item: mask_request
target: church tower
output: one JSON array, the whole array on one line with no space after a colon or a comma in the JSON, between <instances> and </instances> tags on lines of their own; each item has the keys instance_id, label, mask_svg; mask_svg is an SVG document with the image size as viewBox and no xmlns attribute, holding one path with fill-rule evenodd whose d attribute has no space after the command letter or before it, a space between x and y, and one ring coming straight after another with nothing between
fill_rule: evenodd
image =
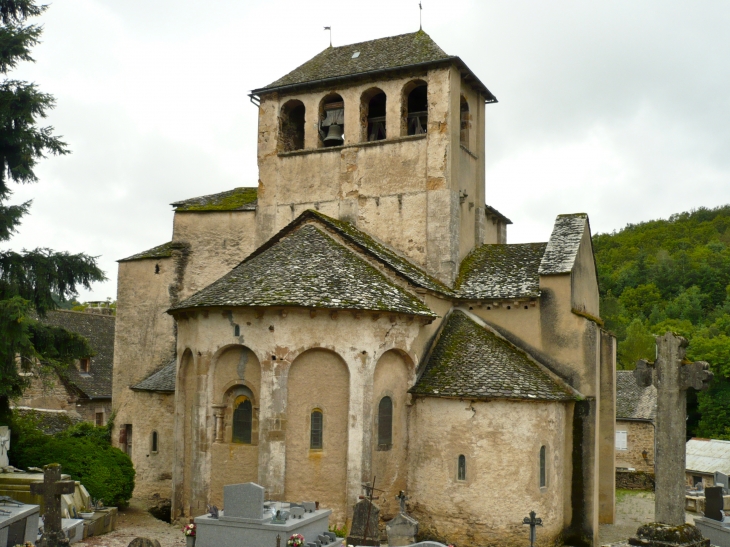
<instances>
[{"instance_id":1,"label":"church tower","mask_svg":"<svg viewBox=\"0 0 730 547\"><path fill-rule=\"evenodd\" d=\"M460 261L475 247L485 243L504 243L507 219L485 207L484 118L486 104L497 102L494 96L458 57L447 55L424 31L419 32L327 49L270 85L251 92L252 101L259 102L258 153L259 177L256 244L262 244L307 209L315 209L325 214L349 222L395 248L449 286L454 282Z\"/></svg>"}]
</instances>

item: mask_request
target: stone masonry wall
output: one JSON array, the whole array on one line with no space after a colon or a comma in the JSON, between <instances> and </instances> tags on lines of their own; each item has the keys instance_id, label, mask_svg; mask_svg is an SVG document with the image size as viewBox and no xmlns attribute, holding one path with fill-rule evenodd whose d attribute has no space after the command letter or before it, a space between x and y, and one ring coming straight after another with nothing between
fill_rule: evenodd
<instances>
[{"instance_id":1,"label":"stone masonry wall","mask_svg":"<svg viewBox=\"0 0 730 547\"><path fill-rule=\"evenodd\" d=\"M627 431L627 450L620 450L616 449L616 467L627 468L632 468L638 471L654 473L654 427L650 422L630 421L617 420L616 425L616 431ZM642 451L648 452L646 458L643 457Z\"/></svg>"}]
</instances>

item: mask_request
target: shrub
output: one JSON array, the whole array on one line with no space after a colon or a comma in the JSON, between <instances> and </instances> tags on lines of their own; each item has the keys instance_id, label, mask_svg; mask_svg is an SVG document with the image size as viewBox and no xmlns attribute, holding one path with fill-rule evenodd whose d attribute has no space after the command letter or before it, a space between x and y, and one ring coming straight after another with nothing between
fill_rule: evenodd
<instances>
[{"instance_id":1,"label":"shrub","mask_svg":"<svg viewBox=\"0 0 730 547\"><path fill-rule=\"evenodd\" d=\"M83 484L93 498L102 499L106 505L125 507L133 492L135 472L130 458L120 450L110 445L105 427L96 427L90 424L80 424L54 436L47 436L37 432L29 422L16 421L17 428L12 450L10 454L13 460L12 464L21 468L33 466L41 467L51 463L59 463L62 467L62 471Z\"/></svg>"}]
</instances>

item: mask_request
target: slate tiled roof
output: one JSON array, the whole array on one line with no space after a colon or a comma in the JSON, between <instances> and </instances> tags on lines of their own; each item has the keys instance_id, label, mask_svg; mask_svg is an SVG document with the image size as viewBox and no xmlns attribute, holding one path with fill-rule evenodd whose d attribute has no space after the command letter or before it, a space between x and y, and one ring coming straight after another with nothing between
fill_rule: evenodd
<instances>
[{"instance_id":1,"label":"slate tiled roof","mask_svg":"<svg viewBox=\"0 0 730 547\"><path fill-rule=\"evenodd\" d=\"M434 313L419 300L387 279L383 274L359 256L311 224L304 224L260 252L250 256L226 275L174 307L171 311L189 308L216 306L289 306L332 309L349 309L392 312L435 317Z\"/></svg>"},{"instance_id":2,"label":"slate tiled roof","mask_svg":"<svg viewBox=\"0 0 730 547\"><path fill-rule=\"evenodd\" d=\"M27 407L15 407L12 411L26 419L31 419L37 426L39 430L48 435L54 435L67 429L71 426L85 421L75 412L70 413L62 410L34 409Z\"/></svg>"},{"instance_id":3,"label":"slate tiled roof","mask_svg":"<svg viewBox=\"0 0 730 547\"><path fill-rule=\"evenodd\" d=\"M171 256L174 246L173 242L168 242L150 249L122 259L118 260L118 262L124 262L143 259L154 258L167 258Z\"/></svg>"},{"instance_id":4,"label":"slate tiled roof","mask_svg":"<svg viewBox=\"0 0 730 547\"><path fill-rule=\"evenodd\" d=\"M345 239L367 253L386 264L414 285L447 295L453 295L452 290L394 251L358 229L348 222L337 220L315 211L309 210L302 214L302 218L312 217L318 219L334 230Z\"/></svg>"},{"instance_id":5,"label":"slate tiled roof","mask_svg":"<svg viewBox=\"0 0 730 547\"><path fill-rule=\"evenodd\" d=\"M506 224L512 224L512 221L497 210L489 205L485 205L485 212L487 217L492 216L496 217Z\"/></svg>"},{"instance_id":6,"label":"slate tiled roof","mask_svg":"<svg viewBox=\"0 0 730 547\"><path fill-rule=\"evenodd\" d=\"M241 187L216 194L207 195L175 202L171 204L177 212L201 212L224 211L252 211L256 210L257 204L257 188L253 187Z\"/></svg>"},{"instance_id":7,"label":"slate tiled roof","mask_svg":"<svg viewBox=\"0 0 730 547\"><path fill-rule=\"evenodd\" d=\"M730 441L708 439L692 438L686 444L686 460L685 469L688 471L694 471L713 474L717 471L730 476Z\"/></svg>"},{"instance_id":8,"label":"slate tiled roof","mask_svg":"<svg viewBox=\"0 0 730 547\"><path fill-rule=\"evenodd\" d=\"M528 243L526 244L486 244L476 248L462 261L455 288L460 298L467 299L514 298L538 297L540 293L538 269L547 243Z\"/></svg>"},{"instance_id":9,"label":"slate tiled roof","mask_svg":"<svg viewBox=\"0 0 730 547\"><path fill-rule=\"evenodd\" d=\"M130 388L134 390L145 391L168 392L174 392L176 384L176 360L173 358L170 362L158 370L136 385Z\"/></svg>"},{"instance_id":10,"label":"slate tiled roof","mask_svg":"<svg viewBox=\"0 0 730 547\"><path fill-rule=\"evenodd\" d=\"M546 275L570 273L576 260L581 240L588 223L588 218L586 214L580 212L579 214L559 215L556 220L552 233L540 265L539 274Z\"/></svg>"},{"instance_id":11,"label":"slate tiled roof","mask_svg":"<svg viewBox=\"0 0 730 547\"><path fill-rule=\"evenodd\" d=\"M455 310L446 319L435 344L428 356L424 371L410 392L419 395L437 397L464 397L478 399L550 400L555 401L570 400L576 398L569 388L553 378L523 351L504 339L488 328L479 324L459 310Z\"/></svg>"},{"instance_id":12,"label":"slate tiled roof","mask_svg":"<svg viewBox=\"0 0 730 547\"><path fill-rule=\"evenodd\" d=\"M639 387L634 377L633 371L616 371L616 419L644 420L654 421L656 416L657 398L657 391L655 386L651 385L645 388Z\"/></svg>"},{"instance_id":13,"label":"slate tiled roof","mask_svg":"<svg viewBox=\"0 0 730 547\"><path fill-rule=\"evenodd\" d=\"M267 89L342 76L346 76L386 69L392 69L417 64L445 60L450 58L424 31L411 33L326 49L305 63L262 89ZM353 58L355 52L359 52L358 56Z\"/></svg>"},{"instance_id":14,"label":"slate tiled roof","mask_svg":"<svg viewBox=\"0 0 730 547\"><path fill-rule=\"evenodd\" d=\"M89 374L80 373L77 368L72 366L68 367L64 373L70 383L82 391L87 398L112 398L112 373L114 349L115 323L115 316L63 310L49 311L46 318L41 320L44 324L56 326L82 335L87 339L95 354L91 357Z\"/></svg>"}]
</instances>

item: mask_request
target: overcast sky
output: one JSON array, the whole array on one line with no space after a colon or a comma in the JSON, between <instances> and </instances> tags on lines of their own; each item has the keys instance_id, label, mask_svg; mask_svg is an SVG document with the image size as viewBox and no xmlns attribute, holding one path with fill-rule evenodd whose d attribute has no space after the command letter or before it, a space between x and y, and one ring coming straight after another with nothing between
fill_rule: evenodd
<instances>
[{"instance_id":1,"label":"overcast sky","mask_svg":"<svg viewBox=\"0 0 730 547\"><path fill-rule=\"evenodd\" d=\"M33 81L57 98L57 106L47 120L71 147L72 155L42 160L38 167L39 184L17 188L13 200L34 199L32 211L10 243L15 249L41 246L96 255L110 280L80 294L81 299L116 298L116 260L170 240L172 225L171 201L257 184L256 150L257 110L246 95L250 90L268 84L317 54L329 44L323 26L332 25L334 46L416 31L419 25L417 0L320 1L58 0L38 22L44 25L43 43L34 50L36 64L25 64L10 76ZM730 203L730 3L723 1L552 1L423 0L423 28L448 54L460 56L500 100L487 108L486 201L513 220L508 233L509 242L546 241L558 213L588 212L594 233L620 229L628 223L659 218L700 206L712 207Z\"/></svg>"}]
</instances>

